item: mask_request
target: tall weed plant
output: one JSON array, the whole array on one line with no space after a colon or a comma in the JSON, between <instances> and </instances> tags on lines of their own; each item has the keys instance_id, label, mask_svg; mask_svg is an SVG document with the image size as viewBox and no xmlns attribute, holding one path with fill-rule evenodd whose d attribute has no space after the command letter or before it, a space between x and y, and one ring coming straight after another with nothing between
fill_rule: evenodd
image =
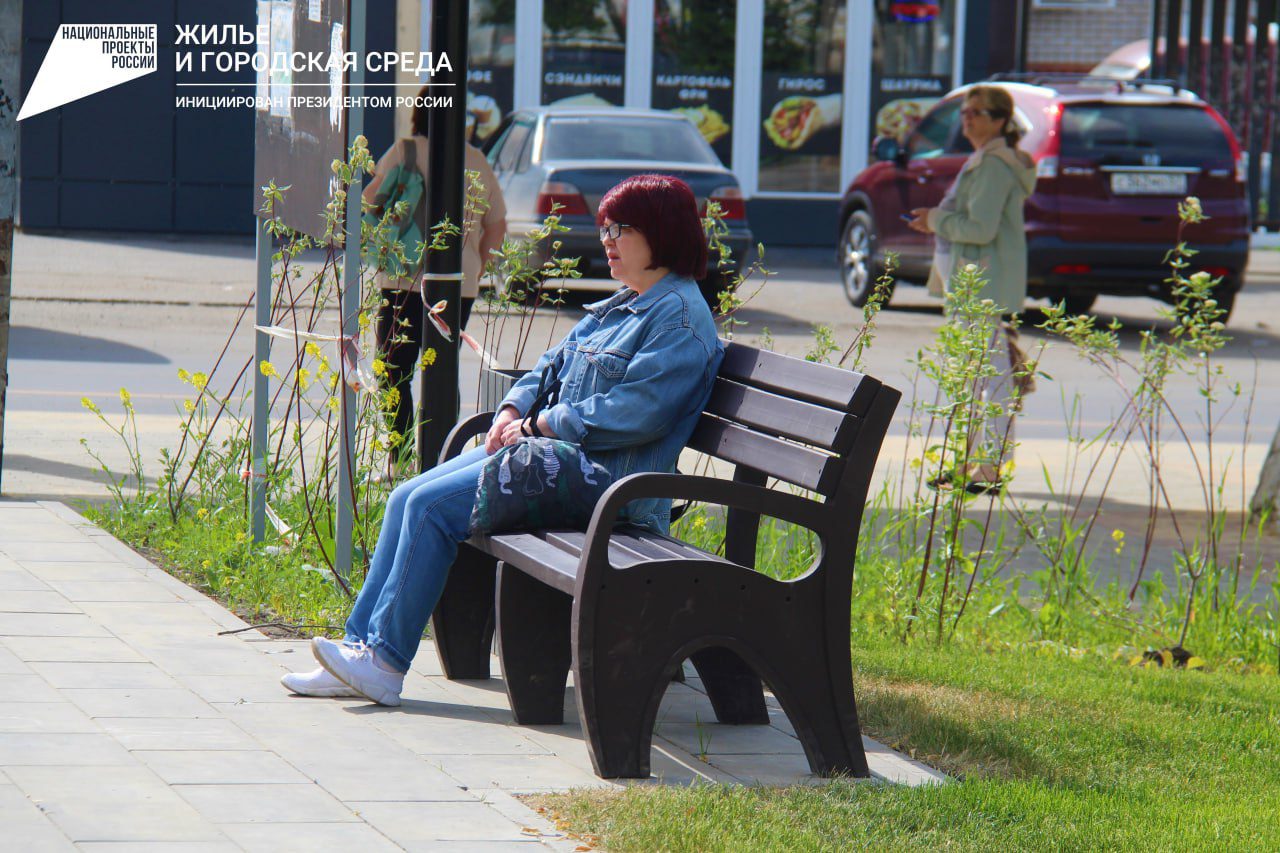
<instances>
[{"instance_id":1,"label":"tall weed plant","mask_svg":"<svg viewBox=\"0 0 1280 853\"><path fill-rule=\"evenodd\" d=\"M1215 431L1225 405L1252 405L1249 391L1226 376L1217 355L1228 340L1211 276L1189 272L1195 252L1180 232L1168 259L1173 308L1160 312L1169 329L1142 331L1136 354L1121 347L1118 326L1051 306L1043 312L1039 342L1021 359L1003 397L994 395L993 345L1003 341L999 308L982 297L983 273L973 266L957 271L945 300L946 323L912 361L907 462L884 479L867 504L851 610L854 642L966 643L988 648L1031 645L1049 654L1108 654L1141 665L1220 665L1275 673L1280 652L1275 571L1244 563L1246 527L1229 532L1228 471L1243 472L1243 461L1223 457ZM311 623L335 626L373 548L389 483L379 472L409 473L414 462L384 416L398 402L370 338L381 295L371 281L382 258L409 266L464 235L460 227L438 222L422 245L407 248L391 237L398 209L363 227L359 346L338 346L324 309L341 306L341 254L329 242L291 233L271 214L285 190L263 187L264 226L276 241L272 323L293 331L268 363L227 366L224 351L207 373L179 371L191 390L174 449L163 451L155 486L146 484L128 390L122 389L123 421L112 421L92 400L85 401L129 449L130 474L107 473L115 504L99 518L127 540L157 549L195 579L259 615L282 614ZM554 340L564 304L562 281L577 277L577 259L559 257L563 227L554 213L529 235L507 239L485 268L493 280L473 343L484 353L505 352L513 368L527 367ZM1012 500L1004 487L1013 476L1011 422L1034 379L1049 380L1038 367L1050 340L1075 352L1122 393L1122 412L1098 434L1082 430L1080 399L1069 401L1063 415L1064 478L1037 471L1056 501L1039 507ZM333 571L339 397L344 383L357 389L355 471L357 568L350 586ZM723 219L713 202L706 214L721 334L730 340L744 323L740 313L772 278L763 245L740 273L725 243ZM256 369L273 379L267 483L272 531L266 544L248 540L249 378ZM829 327L816 326L807 358L861 370L892 286L895 258L889 258L852 340L842 347ZM781 581L799 577L814 563L819 545L808 531L767 519L758 538L756 567ZM1150 473L1143 530L1106 529L1101 512L1124 462L1136 454ZM1171 442L1192 455L1203 509L1191 514L1172 498L1161 468ZM373 165L361 140L334 165L339 187L325 215L329 234L340 234L345 194ZM723 548L723 518L706 507L693 507L676 526L678 534L712 552ZM1170 403L1168 382L1176 376L1194 377L1203 410L1189 414ZM1156 529L1170 524L1177 541L1172 573L1154 573ZM1101 582L1098 552L1133 556L1130 582ZM1179 204L1181 228L1204 219L1198 200ZM538 314L554 318L547 341L532 339ZM484 204L474 175L466 199L471 211ZM978 478L995 486L979 497L966 487ZM304 251L320 249L319 267L302 263ZM430 371L436 353L427 349L419 366ZM242 334L248 301L230 335Z\"/></svg>"},{"instance_id":2,"label":"tall weed plant","mask_svg":"<svg viewBox=\"0 0 1280 853\"><path fill-rule=\"evenodd\" d=\"M363 137L357 137L346 161L333 161L336 188L324 211L324 235L320 240L289 230L275 214L288 192L272 182L262 188L261 226L273 242L271 330L275 337L271 359L231 364L227 358L233 338L252 333L246 320L254 299L246 299L217 359L207 371L178 370L188 389L174 445L162 451L154 483L147 481L137 436L135 412L127 389L120 389L124 418L118 424L91 399L81 401L124 443L132 468L126 477L110 471L99 457L113 502L96 516L106 526L256 618L285 614L292 620L333 628L340 623L374 548L386 498L395 481L416 470L408 441L390 428L389 414L400 404L400 390L390 385L384 356L374 344L374 325L384 297L374 278L380 270L419 269L427 255L465 238L464 228L445 220L432 226L427 240L408 247L396 238L398 221L411 213L403 202L362 221L358 335L350 341L338 334L336 316L343 316L341 233L347 191L355 191L374 163ZM560 280L576 277L576 259L558 258L557 234L566 230L553 212L530 234L507 238L485 269L501 285L488 295L481 342L470 338L481 350L511 341L517 366L524 355L537 311L560 310ZM355 573L350 578L339 576L335 551L340 413L344 388L355 391L353 473ZM251 479L252 380L256 371L268 378L270 391L265 486L269 531L265 542L253 542L248 534ZM468 172L467 221L480 218L485 204L477 174ZM438 354L431 347L420 352L419 370L432 370Z\"/></svg>"},{"instance_id":3,"label":"tall weed plant","mask_svg":"<svg viewBox=\"0 0 1280 853\"><path fill-rule=\"evenodd\" d=\"M1219 666L1275 674L1279 662L1276 568L1259 562L1246 564L1246 538L1259 537L1263 526L1231 525L1228 476L1237 476L1243 506L1245 460L1224 457L1218 432L1224 407L1253 404L1247 388L1227 377L1217 356L1228 339L1212 276L1190 270L1196 251L1182 239L1182 229L1204 219L1199 202L1191 197L1179 205L1181 228L1167 259L1173 307L1159 311L1167 328L1142 331L1135 355L1121 347L1118 322L1100 326L1095 317L1068 315L1060 304L1044 310L1038 342L1021 356L1003 399L987 393L998 373L990 358L1002 319L998 307L981 297L984 280L973 266L957 271L946 298L947 321L912 363L908 462L885 478L865 509L852 604L853 643L905 642L967 643L986 648L1030 646L1047 654L1104 654L1135 666ZM1082 399L1072 399L1063 416L1064 480L1035 470L1055 500L1041 505L1017 501L1002 487L1013 475L1013 432L996 428L1018 412L1035 380L1052 381L1039 368L1050 342L1075 352L1121 391L1121 413L1094 435L1081 428ZM773 520L764 522L757 545L757 568L779 579L798 577L811 567L818 547L808 532ZM1105 524L1107 500L1125 464L1136 460L1149 476L1143 527L1128 531ZM1170 494L1165 467L1171 443L1190 456L1202 506L1189 509ZM695 508L678 525L679 533L713 552L722 547L723 519L717 513ZM859 368L884 299L873 297L840 363ZM1168 383L1177 376L1192 377L1203 409L1190 413L1171 402ZM1131 554L1130 581L1104 580L1099 554L1117 561ZM808 359L830 362L834 350L828 330L817 326ZM965 488L982 469L998 475L996 491L974 496ZM1174 530L1174 552L1156 554L1157 525ZM879 292L890 290L893 258ZM1162 574L1151 569L1158 561L1172 567Z\"/></svg>"}]
</instances>

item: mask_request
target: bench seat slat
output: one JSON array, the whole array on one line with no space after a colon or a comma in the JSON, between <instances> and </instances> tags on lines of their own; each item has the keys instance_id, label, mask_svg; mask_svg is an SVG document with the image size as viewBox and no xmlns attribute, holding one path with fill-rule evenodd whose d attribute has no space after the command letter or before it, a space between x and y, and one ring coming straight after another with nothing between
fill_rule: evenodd
<instances>
[{"instance_id":1,"label":"bench seat slat","mask_svg":"<svg viewBox=\"0 0 1280 853\"><path fill-rule=\"evenodd\" d=\"M620 568L626 568L653 558L629 546L630 542L616 534L611 537L608 550L610 563ZM586 533L579 531L546 531L545 536L547 542L576 558L581 554Z\"/></svg>"},{"instance_id":2,"label":"bench seat slat","mask_svg":"<svg viewBox=\"0 0 1280 853\"><path fill-rule=\"evenodd\" d=\"M643 561L684 559L688 558L689 554L685 551L671 546L650 532L627 537L631 549L641 554Z\"/></svg>"},{"instance_id":3,"label":"bench seat slat","mask_svg":"<svg viewBox=\"0 0 1280 853\"><path fill-rule=\"evenodd\" d=\"M751 430L704 413L701 417L688 444L694 450L755 469L771 477L825 494L833 489L842 465L842 459Z\"/></svg>"},{"instance_id":4,"label":"bench seat slat","mask_svg":"<svg viewBox=\"0 0 1280 853\"><path fill-rule=\"evenodd\" d=\"M483 537L473 537L472 544L545 583L571 595L574 591L578 567L578 558L530 533L510 533Z\"/></svg>"},{"instance_id":5,"label":"bench seat slat","mask_svg":"<svg viewBox=\"0 0 1280 853\"><path fill-rule=\"evenodd\" d=\"M844 412L751 387L723 378L718 378L705 411L731 421L741 423L766 433L783 436L839 453L846 450L856 431L859 419Z\"/></svg>"},{"instance_id":6,"label":"bench seat slat","mask_svg":"<svg viewBox=\"0 0 1280 853\"><path fill-rule=\"evenodd\" d=\"M865 414L881 385L879 380L832 365L813 363L731 342L726 347L719 376L790 397L836 408L860 416Z\"/></svg>"},{"instance_id":7,"label":"bench seat slat","mask_svg":"<svg viewBox=\"0 0 1280 853\"><path fill-rule=\"evenodd\" d=\"M674 552L683 559L711 560L721 562L730 562L719 555L708 552L668 535L660 534L645 531L641 534L643 542Z\"/></svg>"},{"instance_id":8,"label":"bench seat slat","mask_svg":"<svg viewBox=\"0 0 1280 853\"><path fill-rule=\"evenodd\" d=\"M693 559L727 562L717 555L706 552L671 537L633 526L623 526L614 530L610 540L610 563L619 568L626 568L643 562ZM547 533L547 541L576 556L580 555L585 542L585 533L578 531L554 531Z\"/></svg>"}]
</instances>

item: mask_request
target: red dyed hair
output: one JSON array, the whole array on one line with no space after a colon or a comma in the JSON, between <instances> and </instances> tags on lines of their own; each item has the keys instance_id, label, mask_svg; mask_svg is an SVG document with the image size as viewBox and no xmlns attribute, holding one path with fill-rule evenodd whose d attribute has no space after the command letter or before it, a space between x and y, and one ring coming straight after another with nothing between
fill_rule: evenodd
<instances>
[{"instance_id":1,"label":"red dyed hair","mask_svg":"<svg viewBox=\"0 0 1280 853\"><path fill-rule=\"evenodd\" d=\"M641 174L626 179L611 189L600 201L596 222L602 226L606 218L633 227L645 237L651 249L652 261L650 268L667 267L678 275L699 279L705 276L708 255L707 238L698 211L694 195L687 183L674 176L655 174Z\"/></svg>"}]
</instances>

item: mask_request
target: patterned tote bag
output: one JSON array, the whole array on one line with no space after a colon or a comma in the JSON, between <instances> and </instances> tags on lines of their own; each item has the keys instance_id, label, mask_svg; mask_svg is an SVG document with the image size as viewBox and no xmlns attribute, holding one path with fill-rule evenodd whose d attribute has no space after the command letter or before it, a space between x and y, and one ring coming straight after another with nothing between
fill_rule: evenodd
<instances>
[{"instance_id":1,"label":"patterned tote bag","mask_svg":"<svg viewBox=\"0 0 1280 853\"><path fill-rule=\"evenodd\" d=\"M502 448L487 459L479 476L476 499L470 521L470 532L475 535L554 528L584 529L588 525L596 503L613 481L607 469L590 460L579 445L559 439L542 436L535 425L540 410L556 403L561 385L559 375L563 362L563 353L545 370L537 395L526 416L534 434L523 437L515 444Z\"/></svg>"}]
</instances>

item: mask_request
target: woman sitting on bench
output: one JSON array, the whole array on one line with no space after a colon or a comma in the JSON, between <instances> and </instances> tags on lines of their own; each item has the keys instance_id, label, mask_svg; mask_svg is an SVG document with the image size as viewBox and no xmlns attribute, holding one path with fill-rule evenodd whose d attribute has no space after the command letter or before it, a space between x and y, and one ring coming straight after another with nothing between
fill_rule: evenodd
<instances>
[{"instance_id":1,"label":"woman sitting on bench","mask_svg":"<svg viewBox=\"0 0 1280 853\"><path fill-rule=\"evenodd\" d=\"M480 472L488 456L534 431L578 444L589 460L603 466L616 479L640 471L671 472L710 395L723 353L712 316L694 280L706 274L707 240L690 187L675 177L639 174L615 186L600 202L596 220L612 276L625 286L608 299L586 307L586 316L515 385L499 408L483 445L398 486L389 498L379 539L364 582L345 627L346 637L340 643L317 637L311 643L321 669L283 676L282 683L294 693L310 696L362 696L381 705L399 705L403 681L462 541L467 540ZM525 422L545 371L559 360L562 384L557 402L537 415L535 425ZM627 513L629 522L666 531L670 501L633 501Z\"/></svg>"}]
</instances>

